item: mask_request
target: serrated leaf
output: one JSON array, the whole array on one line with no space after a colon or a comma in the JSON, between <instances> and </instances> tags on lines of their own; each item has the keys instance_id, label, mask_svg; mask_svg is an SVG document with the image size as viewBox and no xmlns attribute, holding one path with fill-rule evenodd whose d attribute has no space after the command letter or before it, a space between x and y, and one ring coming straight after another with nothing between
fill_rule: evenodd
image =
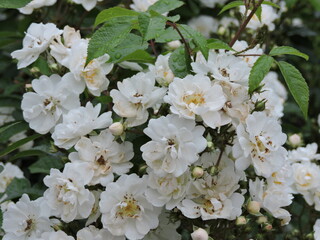
<instances>
[{"instance_id":1,"label":"serrated leaf","mask_svg":"<svg viewBox=\"0 0 320 240\"><path fill-rule=\"evenodd\" d=\"M210 49L223 49L231 51L236 51L232 48L226 43L218 39L208 39L207 42L207 47Z\"/></svg>"},{"instance_id":2,"label":"serrated leaf","mask_svg":"<svg viewBox=\"0 0 320 240\"><path fill-rule=\"evenodd\" d=\"M179 34L178 34L176 30L171 27L166 29L165 30L160 36L159 36L155 38L155 41L159 43L165 43L177 40L180 40L181 38Z\"/></svg>"},{"instance_id":3,"label":"serrated leaf","mask_svg":"<svg viewBox=\"0 0 320 240\"><path fill-rule=\"evenodd\" d=\"M244 2L242 1L234 1L232 2L231 2L223 7L222 10L217 14L219 15L228 10L236 7L244 5Z\"/></svg>"},{"instance_id":4,"label":"serrated leaf","mask_svg":"<svg viewBox=\"0 0 320 240\"><path fill-rule=\"evenodd\" d=\"M155 11L161 14L171 11L178 8L184 4L182 1L176 0L159 0L148 8L148 11L151 10Z\"/></svg>"},{"instance_id":5,"label":"serrated leaf","mask_svg":"<svg viewBox=\"0 0 320 240\"><path fill-rule=\"evenodd\" d=\"M250 72L249 79L249 92L251 95L254 91L256 89L260 86L259 85L269 71L273 63L274 59L272 57L265 55L261 55L254 64Z\"/></svg>"},{"instance_id":6,"label":"serrated leaf","mask_svg":"<svg viewBox=\"0 0 320 240\"><path fill-rule=\"evenodd\" d=\"M286 46L280 46L282 47L277 47L272 49L269 54L270 56L285 55L293 55L301 57L308 61L309 57L309 56L292 47Z\"/></svg>"},{"instance_id":7,"label":"serrated leaf","mask_svg":"<svg viewBox=\"0 0 320 240\"><path fill-rule=\"evenodd\" d=\"M277 8L281 9L280 8L280 6L272 2L268 1L264 1L261 3L267 5Z\"/></svg>"},{"instance_id":8,"label":"serrated leaf","mask_svg":"<svg viewBox=\"0 0 320 240\"><path fill-rule=\"evenodd\" d=\"M28 167L31 173L42 173L49 174L51 168L60 169L62 169L64 166L64 162L59 158L51 156L43 156L45 157L40 157L38 161L37 161Z\"/></svg>"},{"instance_id":9,"label":"serrated leaf","mask_svg":"<svg viewBox=\"0 0 320 240\"><path fill-rule=\"evenodd\" d=\"M30 2L33 0L1 0L0 3L0 8L12 8L16 9L17 8L21 8L25 6Z\"/></svg>"},{"instance_id":10,"label":"serrated leaf","mask_svg":"<svg viewBox=\"0 0 320 240\"><path fill-rule=\"evenodd\" d=\"M20 140L14 143L13 143L7 147L7 148L0 152L0 157L4 156L17 149L21 146L27 143L28 142L32 141L42 136L41 134L37 134L30 136L26 138Z\"/></svg>"},{"instance_id":11,"label":"serrated leaf","mask_svg":"<svg viewBox=\"0 0 320 240\"><path fill-rule=\"evenodd\" d=\"M143 39L143 41L147 41L154 38L158 37L165 31L166 19L161 16L155 16L151 17L146 14L140 14L138 18L140 29Z\"/></svg>"},{"instance_id":12,"label":"serrated leaf","mask_svg":"<svg viewBox=\"0 0 320 240\"><path fill-rule=\"evenodd\" d=\"M147 52L143 50L138 50L128 55L121 60L124 61L132 61L140 63L153 63L155 62L155 58L153 57Z\"/></svg>"},{"instance_id":13,"label":"serrated leaf","mask_svg":"<svg viewBox=\"0 0 320 240\"><path fill-rule=\"evenodd\" d=\"M94 26L96 26L102 23L110 20L115 18L122 17L127 17L129 21L137 18L139 14L138 12L124 8L120 7L115 7L107 9L106 9L100 12L97 16L95 20Z\"/></svg>"},{"instance_id":14,"label":"serrated leaf","mask_svg":"<svg viewBox=\"0 0 320 240\"><path fill-rule=\"evenodd\" d=\"M309 89L307 84L304 78L298 69L297 69L292 65L288 63L283 61L282 61L277 62L277 63L283 76L290 91L293 97L299 106L305 118L307 118L308 111L309 97Z\"/></svg>"},{"instance_id":15,"label":"serrated leaf","mask_svg":"<svg viewBox=\"0 0 320 240\"><path fill-rule=\"evenodd\" d=\"M190 57L186 51L184 46L181 46L171 53L169 60L169 66L172 71L176 77L183 78L190 73L191 65L190 67L191 60L190 62Z\"/></svg>"},{"instance_id":16,"label":"serrated leaf","mask_svg":"<svg viewBox=\"0 0 320 240\"><path fill-rule=\"evenodd\" d=\"M87 63L94 59L99 57L106 53L107 53L116 47L128 36L130 32L133 28L133 22L122 22L122 18L121 21L110 21L104 25L94 33L89 42L88 50Z\"/></svg>"},{"instance_id":17,"label":"serrated leaf","mask_svg":"<svg viewBox=\"0 0 320 240\"><path fill-rule=\"evenodd\" d=\"M130 33L123 42L122 42L115 48L110 50L108 53L110 57L110 62L116 63L121 62L122 62L125 57L129 55L138 50L144 50L148 48L148 44L147 42L143 42L141 37L137 35Z\"/></svg>"},{"instance_id":18,"label":"serrated leaf","mask_svg":"<svg viewBox=\"0 0 320 240\"><path fill-rule=\"evenodd\" d=\"M205 58L208 61L209 49L207 45L207 41L206 39L201 33L186 25L179 25L179 27L180 27L186 31L189 34L193 41L199 49Z\"/></svg>"}]
</instances>

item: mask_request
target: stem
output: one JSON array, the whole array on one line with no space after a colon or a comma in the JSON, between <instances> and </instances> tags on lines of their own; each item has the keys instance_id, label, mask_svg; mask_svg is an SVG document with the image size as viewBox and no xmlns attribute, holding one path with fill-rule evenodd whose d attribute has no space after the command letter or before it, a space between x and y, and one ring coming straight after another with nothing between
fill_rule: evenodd
<instances>
[{"instance_id":1,"label":"stem","mask_svg":"<svg viewBox=\"0 0 320 240\"><path fill-rule=\"evenodd\" d=\"M155 43L154 40L150 40L149 44L151 47L153 52L156 57L158 56L158 54L155 47Z\"/></svg>"},{"instance_id":2,"label":"stem","mask_svg":"<svg viewBox=\"0 0 320 240\"><path fill-rule=\"evenodd\" d=\"M218 157L217 163L216 163L215 167L218 168L220 164L224 150L224 148L222 148L221 150L220 148L220 153Z\"/></svg>"},{"instance_id":3,"label":"stem","mask_svg":"<svg viewBox=\"0 0 320 240\"><path fill-rule=\"evenodd\" d=\"M238 31L237 32L234 37L229 44L230 47L232 47L236 41L237 41L241 34L244 30L253 16L264 0L259 0L259 2L255 5L253 9L249 15L246 19L241 25Z\"/></svg>"},{"instance_id":4,"label":"stem","mask_svg":"<svg viewBox=\"0 0 320 240\"><path fill-rule=\"evenodd\" d=\"M237 56L261 56L264 54L234 54Z\"/></svg>"},{"instance_id":5,"label":"stem","mask_svg":"<svg viewBox=\"0 0 320 240\"><path fill-rule=\"evenodd\" d=\"M186 51L190 54L188 55L192 56L192 51L188 43L184 37L179 29L178 30L177 24L169 21L167 21L166 24L174 28L178 33L181 38L181 40L184 44Z\"/></svg>"}]
</instances>

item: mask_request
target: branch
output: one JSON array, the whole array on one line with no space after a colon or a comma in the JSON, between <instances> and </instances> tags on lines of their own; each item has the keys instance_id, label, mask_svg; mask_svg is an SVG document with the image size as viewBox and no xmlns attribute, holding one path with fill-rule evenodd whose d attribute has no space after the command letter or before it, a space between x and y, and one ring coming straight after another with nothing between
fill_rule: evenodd
<instances>
[{"instance_id":1,"label":"branch","mask_svg":"<svg viewBox=\"0 0 320 240\"><path fill-rule=\"evenodd\" d=\"M244 22L242 24L237 32L234 37L229 44L230 47L232 47L236 41L237 41L241 34L248 24L251 19L258 9L264 0L258 0L260 1L256 4L251 12Z\"/></svg>"},{"instance_id":2,"label":"branch","mask_svg":"<svg viewBox=\"0 0 320 240\"><path fill-rule=\"evenodd\" d=\"M166 24L172 27L176 30L181 38L181 40L184 44L186 51L190 54L188 55L192 56L192 51L188 43L184 37L181 32L178 28L176 23L168 21L167 20Z\"/></svg>"},{"instance_id":3,"label":"branch","mask_svg":"<svg viewBox=\"0 0 320 240\"><path fill-rule=\"evenodd\" d=\"M150 40L149 43L149 44L151 47L153 52L156 57L158 56L158 54L155 47L155 43L154 40Z\"/></svg>"}]
</instances>

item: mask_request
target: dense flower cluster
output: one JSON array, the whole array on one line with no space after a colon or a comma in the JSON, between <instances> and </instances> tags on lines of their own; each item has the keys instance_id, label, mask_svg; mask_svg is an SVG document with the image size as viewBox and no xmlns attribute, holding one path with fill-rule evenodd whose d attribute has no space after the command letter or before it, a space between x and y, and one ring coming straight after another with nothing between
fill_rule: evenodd
<instances>
[{"instance_id":1,"label":"dense flower cluster","mask_svg":"<svg viewBox=\"0 0 320 240\"><path fill-rule=\"evenodd\" d=\"M21 106L23 117L32 129L41 134L49 134L55 146L68 155L63 170L53 169L43 180L46 190L41 198L32 201L26 193L16 203L8 202L2 204L4 240L75 239L65 233L60 225L84 219L87 225L76 233L76 240L93 239L182 239L176 230L180 224L179 220L169 224L170 213L178 213L185 218L206 220L223 219L233 221L242 215L245 207L252 203L249 212L256 214L263 211L280 220L283 225L290 223L291 213L284 208L292 204L293 194L301 194L309 205L320 211L320 168L315 162L320 159L316 143L288 151L284 147L288 137L282 131L280 123L287 94L276 73L271 71L262 82L262 88L252 94L248 93L250 72L259 55L265 53L261 45L250 48L246 41L237 41L231 50L210 50L206 59L201 52L196 53L191 66L191 73L184 77L176 77L170 67L169 58L171 53L157 55L155 63L145 66L135 65L138 72L114 83L109 76L118 65L108 62L110 56L105 54L87 63L89 39L81 37L80 32L69 26L60 29L53 23L32 23L26 32L22 49L12 52L11 56L18 61L18 68L24 68L35 62L41 54L47 54L59 67L64 69L64 74L43 75L32 81L31 90L23 95ZM207 37L221 28L234 23L232 19L219 21L208 16L190 20L189 25ZM275 27L274 22L282 12L263 4L260 21L255 15L248 27L254 30L264 25L272 32ZM0 173L0 192L4 193L13 178L24 178L22 170L8 162ZM50 1L34 0L18 11L30 15L34 9L55 4L56 0ZM145 12L156 0L134 1L129 7L138 12ZM10 108L0 108L0 125L13 120L10 115L15 110ZM71 0L89 11L101 0ZM131 131L136 131L146 139L140 146L129 138ZM108 107L91 99L107 95L113 99ZM207 239L207 232L200 228L191 235L193 239ZM227 1L201 1L207 8ZM319 235L319 221L314 230ZM141 165L144 171L136 171ZM245 10L241 7L240 12L244 14ZM93 225L98 220L100 224Z\"/></svg>"}]
</instances>

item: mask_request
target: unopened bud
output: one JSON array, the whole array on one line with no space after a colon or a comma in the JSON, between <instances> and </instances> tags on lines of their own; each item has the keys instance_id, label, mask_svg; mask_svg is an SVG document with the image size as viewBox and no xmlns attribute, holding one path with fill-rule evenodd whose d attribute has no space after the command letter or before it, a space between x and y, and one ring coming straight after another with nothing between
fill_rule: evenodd
<instances>
[{"instance_id":1,"label":"unopened bud","mask_svg":"<svg viewBox=\"0 0 320 240\"><path fill-rule=\"evenodd\" d=\"M175 41L168 42L167 44L169 48L173 50L173 49L177 49L178 48L182 45L180 41L179 40L175 40Z\"/></svg>"},{"instance_id":2,"label":"unopened bud","mask_svg":"<svg viewBox=\"0 0 320 240\"><path fill-rule=\"evenodd\" d=\"M268 231L272 231L273 227L271 224L267 223L264 227L265 230Z\"/></svg>"},{"instance_id":3,"label":"unopened bud","mask_svg":"<svg viewBox=\"0 0 320 240\"><path fill-rule=\"evenodd\" d=\"M203 176L204 172L204 170L200 167L195 167L192 171L192 176L195 178L199 178Z\"/></svg>"},{"instance_id":4,"label":"unopened bud","mask_svg":"<svg viewBox=\"0 0 320 240\"><path fill-rule=\"evenodd\" d=\"M192 240L208 240L209 237L207 231L201 228L199 228L196 230L192 233L191 232L191 236Z\"/></svg>"},{"instance_id":5,"label":"unopened bud","mask_svg":"<svg viewBox=\"0 0 320 240\"><path fill-rule=\"evenodd\" d=\"M116 123L111 124L109 127L110 132L114 135L116 136L120 136L123 133L124 129L123 124L119 122L114 122Z\"/></svg>"},{"instance_id":6,"label":"unopened bud","mask_svg":"<svg viewBox=\"0 0 320 240\"><path fill-rule=\"evenodd\" d=\"M260 207L261 209L260 203L256 201L250 201L247 206L247 209L249 213L255 215L259 213L260 211Z\"/></svg>"},{"instance_id":7,"label":"unopened bud","mask_svg":"<svg viewBox=\"0 0 320 240\"><path fill-rule=\"evenodd\" d=\"M214 145L211 141L209 141L207 142L207 146L209 149L213 149Z\"/></svg>"},{"instance_id":8,"label":"unopened bud","mask_svg":"<svg viewBox=\"0 0 320 240\"><path fill-rule=\"evenodd\" d=\"M209 174L213 176L217 175L218 171L218 168L214 166L212 166L209 170Z\"/></svg>"},{"instance_id":9,"label":"unopened bud","mask_svg":"<svg viewBox=\"0 0 320 240\"><path fill-rule=\"evenodd\" d=\"M258 218L256 222L259 224L263 224L267 222L268 221L267 217L263 216L262 216L258 217Z\"/></svg>"},{"instance_id":10,"label":"unopened bud","mask_svg":"<svg viewBox=\"0 0 320 240\"><path fill-rule=\"evenodd\" d=\"M301 145L301 136L297 134L294 134L290 136L288 140L289 140L290 145L292 145L294 147Z\"/></svg>"},{"instance_id":11,"label":"unopened bud","mask_svg":"<svg viewBox=\"0 0 320 240\"><path fill-rule=\"evenodd\" d=\"M35 74L40 72L40 69L37 67L32 67L30 70L31 73Z\"/></svg>"},{"instance_id":12,"label":"unopened bud","mask_svg":"<svg viewBox=\"0 0 320 240\"><path fill-rule=\"evenodd\" d=\"M245 217L243 216L239 216L241 217L237 217L236 221L236 225L239 226L241 226L247 224L247 221Z\"/></svg>"},{"instance_id":13,"label":"unopened bud","mask_svg":"<svg viewBox=\"0 0 320 240\"><path fill-rule=\"evenodd\" d=\"M266 101L264 100L260 100L262 101L257 101L255 104L254 112L255 111L264 111L265 109L265 105Z\"/></svg>"}]
</instances>

